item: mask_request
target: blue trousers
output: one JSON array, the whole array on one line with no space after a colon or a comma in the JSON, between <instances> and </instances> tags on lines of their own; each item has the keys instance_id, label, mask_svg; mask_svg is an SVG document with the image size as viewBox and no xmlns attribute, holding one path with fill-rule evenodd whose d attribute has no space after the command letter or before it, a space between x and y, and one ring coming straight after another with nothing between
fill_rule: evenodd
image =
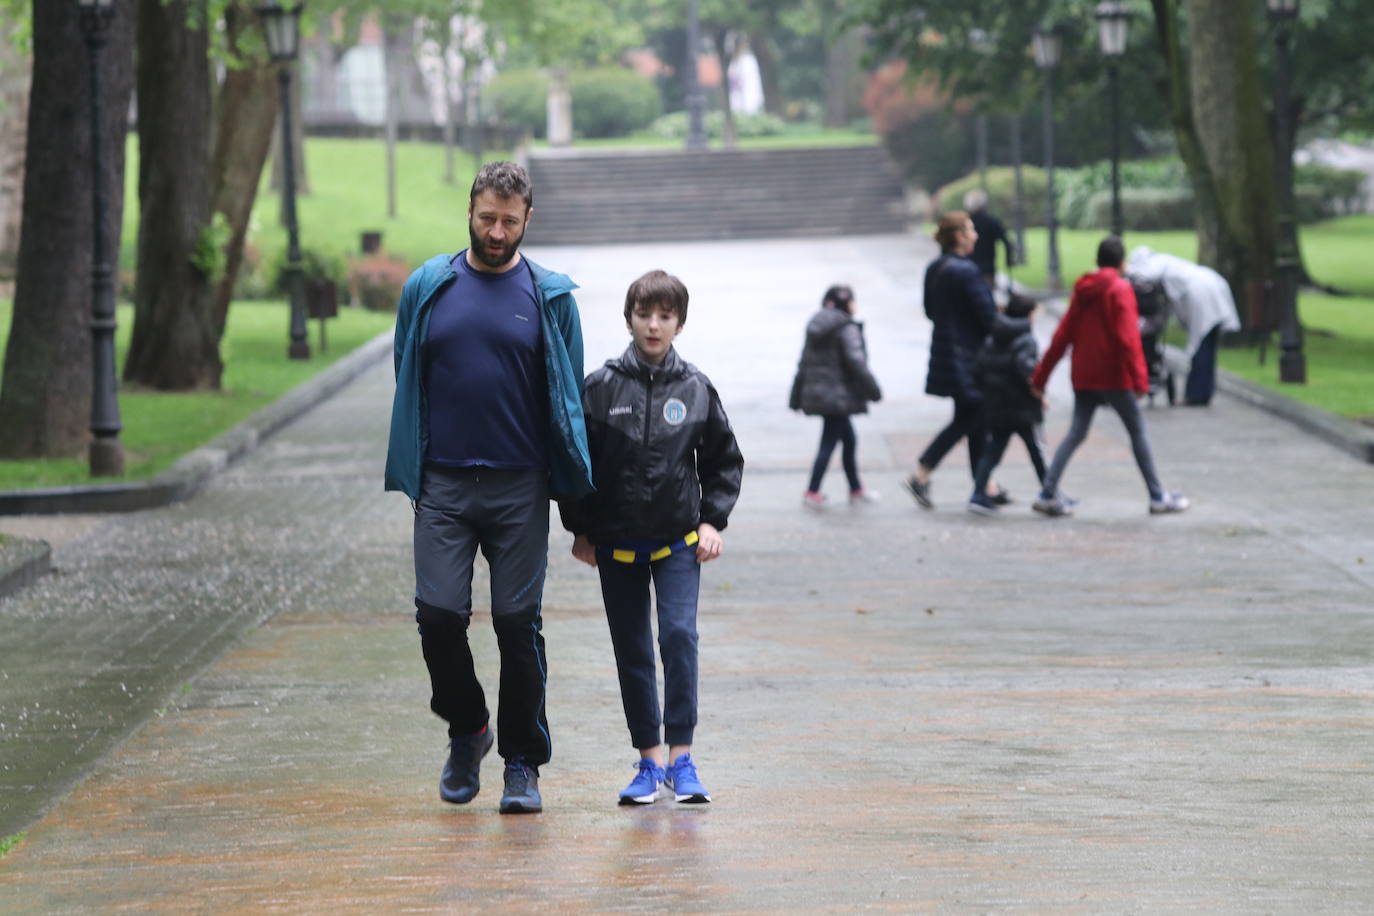
<instances>
[{"instance_id":1,"label":"blue trousers","mask_svg":"<svg viewBox=\"0 0 1374 916\"><path fill-rule=\"evenodd\" d=\"M819 491L822 480L837 444L842 446L842 462L850 491L854 492L862 489L857 468L856 453L857 449L856 436L850 417L846 415L824 416L821 439L808 487L811 492Z\"/></svg>"},{"instance_id":2,"label":"blue trousers","mask_svg":"<svg viewBox=\"0 0 1374 916\"><path fill-rule=\"evenodd\" d=\"M625 564L603 557L598 562L604 603L617 666L623 706L632 744L636 749L692 744L697 717L698 637L696 624L700 571L694 548L686 548L653 563ZM664 671L664 713L660 716L650 609L650 582L656 597L659 647Z\"/></svg>"},{"instance_id":3,"label":"blue trousers","mask_svg":"<svg viewBox=\"0 0 1374 916\"><path fill-rule=\"evenodd\" d=\"M1185 386L1184 399L1186 404L1197 405L1207 405L1214 395L1217 363L1217 352L1220 329L1219 325L1205 335L1192 359Z\"/></svg>"}]
</instances>

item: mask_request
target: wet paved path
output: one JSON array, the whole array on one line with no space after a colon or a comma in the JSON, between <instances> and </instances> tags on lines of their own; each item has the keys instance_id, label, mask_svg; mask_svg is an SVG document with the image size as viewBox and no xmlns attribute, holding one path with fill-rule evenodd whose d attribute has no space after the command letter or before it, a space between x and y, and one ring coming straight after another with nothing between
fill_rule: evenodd
<instances>
[{"instance_id":1,"label":"wet paved path","mask_svg":"<svg viewBox=\"0 0 1374 916\"><path fill-rule=\"evenodd\" d=\"M1168 909L1364 912L1374 903L1374 470L1254 410L1222 399L1211 410L1154 410L1147 415L1162 477L1197 501L1186 516L1152 519L1119 422L1103 415L1064 480L1082 503L1077 518L1050 522L1030 513L1031 471L1015 445L1000 477L1021 500L1003 519L966 514L967 470L958 453L936 475L937 512L918 511L897 487L913 456L947 417L948 403L920 396L928 334L916 297L927 244L904 238L546 250L535 257L579 280L590 367L623 348L622 291L642 270L660 266L682 275L694 297L680 347L720 388L748 461L743 497L726 537L726 553L702 578L702 714L696 750L714 805L619 809L614 795L633 773L595 576L567 556L568 536L555 534L545 603L555 761L543 771L544 815L499 817L499 763L488 757L481 796L461 809L436 800L444 730L426 709L427 685L409 608L409 509L403 497L379 491L391 379L382 366L268 443L190 503L129 517L26 522L54 539L57 576L0 603L6 676L0 683L6 810L13 821L48 804L41 789L94 767L0 863L0 912L636 911L767 912L834 909L1095 912ZM797 504L820 425L783 409L806 318L830 282L853 283L887 400L859 424L861 466L886 501L863 512L844 508L838 465L826 478L835 511L815 517ZM487 683L495 682L494 639L479 614L474 648ZM1057 372L1049 439L1056 443L1067 422L1067 369Z\"/></svg>"}]
</instances>

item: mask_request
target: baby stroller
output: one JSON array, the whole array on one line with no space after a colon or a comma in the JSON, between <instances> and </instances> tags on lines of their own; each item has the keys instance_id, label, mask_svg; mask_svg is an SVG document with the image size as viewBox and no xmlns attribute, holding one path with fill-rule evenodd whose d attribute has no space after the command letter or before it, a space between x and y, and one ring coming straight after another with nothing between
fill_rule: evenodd
<instances>
[{"instance_id":1,"label":"baby stroller","mask_svg":"<svg viewBox=\"0 0 1374 916\"><path fill-rule=\"evenodd\" d=\"M1153 407L1155 396L1163 389L1170 407L1176 403L1176 392L1175 377L1167 365L1163 340L1168 321L1169 304L1161 284L1128 276L1137 300L1142 348L1147 368L1149 383L1148 402Z\"/></svg>"}]
</instances>

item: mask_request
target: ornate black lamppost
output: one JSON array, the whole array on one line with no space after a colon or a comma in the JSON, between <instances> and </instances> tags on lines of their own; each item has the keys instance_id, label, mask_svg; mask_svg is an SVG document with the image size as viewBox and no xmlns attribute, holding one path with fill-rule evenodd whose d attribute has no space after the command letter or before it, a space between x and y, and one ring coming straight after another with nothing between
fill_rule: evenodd
<instances>
[{"instance_id":1,"label":"ornate black lamppost","mask_svg":"<svg viewBox=\"0 0 1374 916\"><path fill-rule=\"evenodd\" d=\"M295 167L292 134L290 81L292 64L297 57L299 48L299 20L303 7L301 2L287 9L274 1L256 9L263 22L269 54L273 61L279 63L278 76L282 117L281 140L283 180L283 215L288 234L287 281L290 305L290 340L288 355L290 359L308 359L311 354L308 340L304 304L303 276L300 253L296 207Z\"/></svg>"},{"instance_id":2,"label":"ornate black lamppost","mask_svg":"<svg viewBox=\"0 0 1374 916\"><path fill-rule=\"evenodd\" d=\"M1043 156L1046 173L1047 209L1047 284L1050 289L1058 290L1062 288L1057 237L1057 201L1055 188L1053 74L1060 58L1061 42L1059 34L1053 28L1043 28L1036 31L1033 37L1033 48L1036 65L1043 72Z\"/></svg>"},{"instance_id":3,"label":"ornate black lamppost","mask_svg":"<svg viewBox=\"0 0 1374 916\"><path fill-rule=\"evenodd\" d=\"M1293 132L1290 123L1290 57L1293 25L1298 14L1299 0L1267 0L1269 16L1275 27L1277 72L1275 93L1276 131L1276 166L1279 194L1279 238L1276 263L1278 290L1280 353L1279 360L1280 382L1306 383L1306 373L1302 327L1299 319L1297 301L1298 262L1294 203L1293 152L1289 140Z\"/></svg>"},{"instance_id":4,"label":"ornate black lamppost","mask_svg":"<svg viewBox=\"0 0 1374 916\"><path fill-rule=\"evenodd\" d=\"M119 434L122 428L118 404L114 344L116 326L115 297L111 241L107 217L110 193L102 137L104 114L99 72L100 52L104 45L115 10L112 0L79 0L82 27L89 54L89 75L91 154L93 202L92 297L93 391L90 427L94 437L89 448L89 468L92 476L118 476L123 474L124 456Z\"/></svg>"},{"instance_id":5,"label":"ornate black lamppost","mask_svg":"<svg viewBox=\"0 0 1374 916\"><path fill-rule=\"evenodd\" d=\"M1105 0L1097 5L1095 12L1101 51L1107 62L1112 120L1111 177L1112 187L1112 233L1119 236L1123 233L1123 224L1120 195L1120 101L1118 60L1126 48L1130 10L1120 0Z\"/></svg>"},{"instance_id":6,"label":"ornate black lamppost","mask_svg":"<svg viewBox=\"0 0 1374 916\"><path fill-rule=\"evenodd\" d=\"M683 72L685 87L685 99L688 111L689 125L686 140L686 148L694 150L702 150L708 147L707 136L703 127L703 115L704 101L698 77L697 66L701 37L698 0L688 0L687 30Z\"/></svg>"}]
</instances>

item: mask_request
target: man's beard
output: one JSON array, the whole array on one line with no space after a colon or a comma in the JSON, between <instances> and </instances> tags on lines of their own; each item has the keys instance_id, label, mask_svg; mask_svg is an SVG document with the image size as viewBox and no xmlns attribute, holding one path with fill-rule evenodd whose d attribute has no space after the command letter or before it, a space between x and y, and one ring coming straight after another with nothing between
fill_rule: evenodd
<instances>
[{"instance_id":1,"label":"man's beard","mask_svg":"<svg viewBox=\"0 0 1374 916\"><path fill-rule=\"evenodd\" d=\"M469 226L470 242L470 249L476 257L484 266L495 269L506 266L513 258L523 240L524 234L523 229L519 236L505 243L498 254L491 253L470 222Z\"/></svg>"}]
</instances>

